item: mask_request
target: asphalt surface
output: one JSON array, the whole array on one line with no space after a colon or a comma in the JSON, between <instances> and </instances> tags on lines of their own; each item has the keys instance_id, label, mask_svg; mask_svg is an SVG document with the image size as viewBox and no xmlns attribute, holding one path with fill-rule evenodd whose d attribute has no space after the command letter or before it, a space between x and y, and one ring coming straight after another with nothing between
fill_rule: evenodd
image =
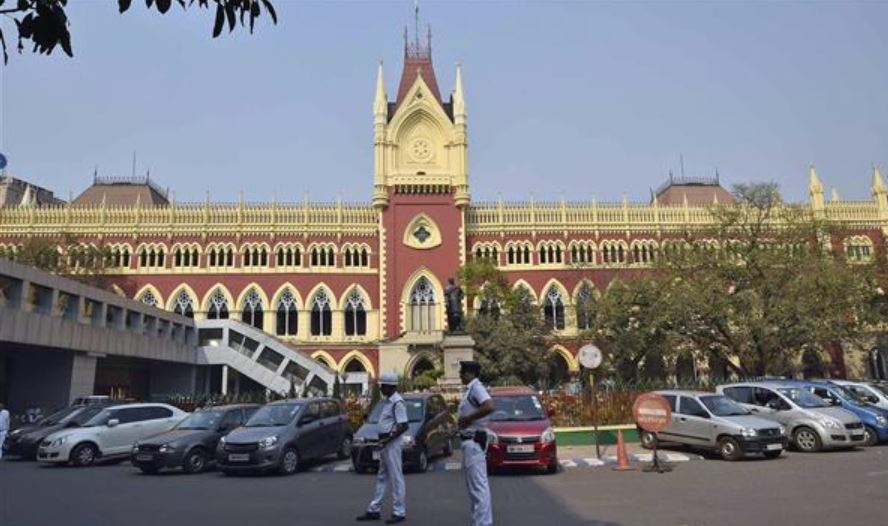
<instances>
[{"instance_id":1,"label":"asphalt surface","mask_svg":"<svg viewBox=\"0 0 888 526\"><path fill-rule=\"evenodd\" d=\"M806 455L790 452L776 461L758 460L730 463L712 459L677 464L673 473L614 472L608 467L565 470L556 475L502 474L491 477L496 525L716 525L720 526L760 524L801 525L884 525L884 504L888 489L888 446L852 451ZM0 463L0 526L43 526L54 524L69 526L124 525L128 526L339 525L355 524L353 517L362 512L372 491L374 476L306 471L291 477L267 476L225 477L215 472L192 476L175 473L146 477L126 463L79 469L39 465L30 462L6 461ZM409 523L420 525L463 525L469 523L468 501L461 471L442 471L407 477Z\"/></svg>"}]
</instances>

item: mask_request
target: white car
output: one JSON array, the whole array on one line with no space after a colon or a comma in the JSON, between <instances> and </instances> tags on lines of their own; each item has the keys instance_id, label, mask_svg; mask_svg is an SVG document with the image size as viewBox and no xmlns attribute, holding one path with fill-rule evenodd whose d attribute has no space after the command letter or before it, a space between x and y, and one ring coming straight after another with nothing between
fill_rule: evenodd
<instances>
[{"instance_id":1,"label":"white car","mask_svg":"<svg viewBox=\"0 0 888 526\"><path fill-rule=\"evenodd\" d=\"M883 409L888 409L888 395L884 392L870 384L865 382L861 382L844 380L830 380L831 383L844 387L865 400L868 403Z\"/></svg>"},{"instance_id":2,"label":"white car","mask_svg":"<svg viewBox=\"0 0 888 526\"><path fill-rule=\"evenodd\" d=\"M168 431L189 414L167 404L151 403L142 403L113 406L105 409L82 425L62 430L52 434L42 441L38 449L37 460L42 462L57 463L70 463L76 466L84 466L92 464L97 460L112 457L125 457L130 454L134 443L144 438Z\"/></svg>"}]
</instances>

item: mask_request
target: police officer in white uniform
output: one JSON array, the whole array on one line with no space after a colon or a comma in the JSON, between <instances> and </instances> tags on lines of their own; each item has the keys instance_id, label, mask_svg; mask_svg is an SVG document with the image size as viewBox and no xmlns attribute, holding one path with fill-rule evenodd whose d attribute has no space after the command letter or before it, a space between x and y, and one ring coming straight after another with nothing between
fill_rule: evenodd
<instances>
[{"instance_id":1,"label":"police officer in white uniform","mask_svg":"<svg viewBox=\"0 0 888 526\"><path fill-rule=\"evenodd\" d=\"M486 450L488 435L486 428L486 417L496 409L491 397L479 380L481 366L475 361L461 361L460 366L460 379L467 388L458 409L458 423L462 445L462 465L471 502L472 526L489 526L493 525L492 504L487 473Z\"/></svg>"},{"instance_id":2,"label":"police officer in white uniform","mask_svg":"<svg viewBox=\"0 0 888 526\"><path fill-rule=\"evenodd\" d=\"M379 440L377 447L379 451L379 465L374 496L365 513L357 517L357 521L380 521L382 505L388 485L392 486L393 506L392 516L385 524L395 524L406 520L405 493L405 483L402 467L402 441L401 436L408 428L408 417L405 401L397 391L399 377L393 373L384 373L380 378L380 390L385 399L378 422Z\"/></svg>"}]
</instances>

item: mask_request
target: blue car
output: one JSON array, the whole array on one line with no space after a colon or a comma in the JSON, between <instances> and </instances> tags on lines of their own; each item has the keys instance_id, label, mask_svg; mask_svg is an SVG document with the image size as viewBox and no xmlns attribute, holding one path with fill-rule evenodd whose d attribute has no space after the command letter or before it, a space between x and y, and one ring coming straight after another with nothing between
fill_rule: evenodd
<instances>
[{"instance_id":1,"label":"blue car","mask_svg":"<svg viewBox=\"0 0 888 526\"><path fill-rule=\"evenodd\" d=\"M864 423L865 431L864 445L873 446L879 443L888 441L888 411L870 404L856 394L844 387L825 380L815 381L796 381L795 383L831 404L842 408L853 413Z\"/></svg>"}]
</instances>

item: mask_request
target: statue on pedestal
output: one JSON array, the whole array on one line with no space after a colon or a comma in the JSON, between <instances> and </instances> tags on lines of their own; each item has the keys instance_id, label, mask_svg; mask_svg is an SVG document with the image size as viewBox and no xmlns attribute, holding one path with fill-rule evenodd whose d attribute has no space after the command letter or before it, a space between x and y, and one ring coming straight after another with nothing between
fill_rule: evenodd
<instances>
[{"instance_id":1,"label":"statue on pedestal","mask_svg":"<svg viewBox=\"0 0 888 526\"><path fill-rule=\"evenodd\" d=\"M463 332L463 318L462 303L464 295L461 287L455 283L455 278L448 278L448 284L445 288L444 292L445 300L445 305L448 327L448 332L453 333L458 333Z\"/></svg>"}]
</instances>

